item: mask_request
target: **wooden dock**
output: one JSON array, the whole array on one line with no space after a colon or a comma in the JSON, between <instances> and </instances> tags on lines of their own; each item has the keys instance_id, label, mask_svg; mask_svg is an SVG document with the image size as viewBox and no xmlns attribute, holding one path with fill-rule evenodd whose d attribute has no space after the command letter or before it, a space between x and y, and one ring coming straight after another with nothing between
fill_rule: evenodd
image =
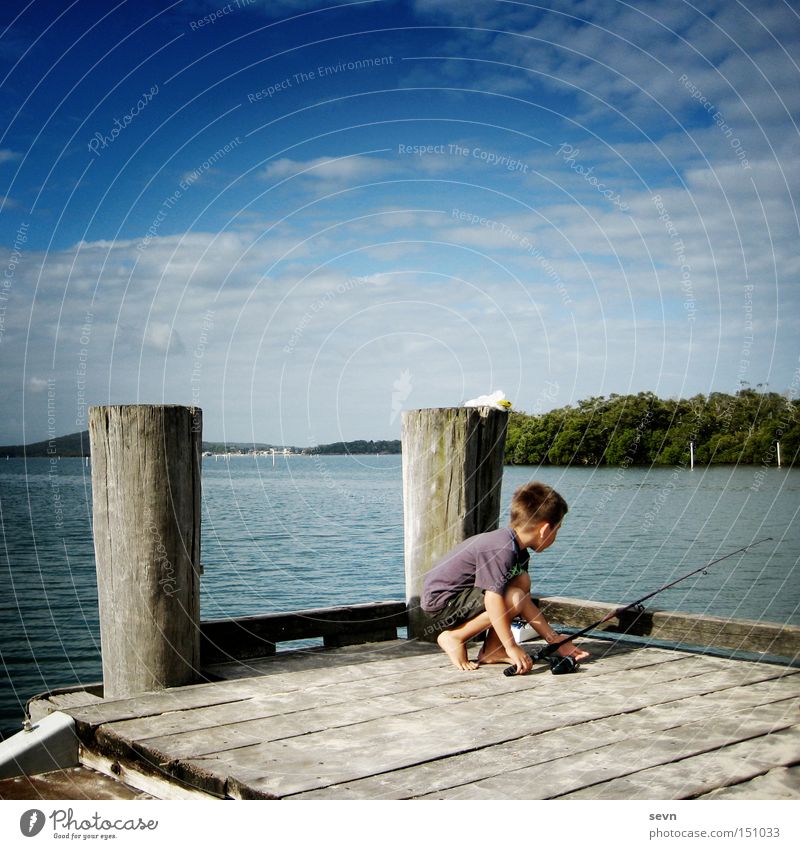
<instances>
[{"instance_id":1,"label":"wooden dock","mask_svg":"<svg viewBox=\"0 0 800 849\"><path fill-rule=\"evenodd\" d=\"M473 672L456 671L436 647L414 641L399 640L212 665L205 671L220 680L122 699L104 700L85 694L53 697L35 709L61 709L76 719L82 763L159 798L384 799L553 799L800 798L800 674L793 668L599 640L584 641L594 655L575 675L553 676L544 664L526 676L504 677L501 667L483 667Z\"/></svg>"},{"instance_id":2,"label":"wooden dock","mask_svg":"<svg viewBox=\"0 0 800 849\"><path fill-rule=\"evenodd\" d=\"M420 586L436 558L467 535L497 528L506 416L496 410L447 409L403 412L406 600L202 622L199 615L200 537L199 410L166 405L158 408L127 406L90 409L93 466L93 495L104 679L95 689L53 692L29 703L31 720L58 709L74 718L81 768L86 793L114 793L96 774L114 778L130 798L142 793L157 798L374 799L593 799L800 798L800 675L795 667L766 662L771 655L796 663L800 652L800 627L698 616L558 598L537 601L550 622L567 628L602 627L603 633L583 642L594 655L576 674L553 676L545 663L524 676L504 677L502 665L459 672L431 640L419 604ZM680 646L762 653L759 663L655 647L653 640ZM280 642L320 639L320 649L277 653ZM74 739L68 721L69 765L74 766ZM58 775L35 780L58 786ZM608 633L627 636L610 643ZM410 639L397 640L402 627Z\"/></svg>"}]
</instances>

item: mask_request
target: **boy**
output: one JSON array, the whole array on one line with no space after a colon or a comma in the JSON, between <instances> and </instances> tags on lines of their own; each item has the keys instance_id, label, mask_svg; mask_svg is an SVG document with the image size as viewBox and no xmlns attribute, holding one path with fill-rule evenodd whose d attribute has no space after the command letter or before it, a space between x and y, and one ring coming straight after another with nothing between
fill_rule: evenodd
<instances>
[{"instance_id":1,"label":"boy","mask_svg":"<svg viewBox=\"0 0 800 849\"><path fill-rule=\"evenodd\" d=\"M458 669L473 670L482 664L501 663L516 665L516 675L528 672L532 666L532 659L515 641L511 631L511 621L520 615L550 644L562 638L547 622L530 597L529 548L538 553L552 545L568 507L562 496L545 484L534 481L519 488L513 495L510 511L510 527L476 535L462 542L437 562L425 578L421 606L431 619L428 632L438 633L437 642ZM466 642L488 628L487 636L475 662L468 660ZM557 650L561 656L571 656L578 662L590 655L569 642Z\"/></svg>"}]
</instances>

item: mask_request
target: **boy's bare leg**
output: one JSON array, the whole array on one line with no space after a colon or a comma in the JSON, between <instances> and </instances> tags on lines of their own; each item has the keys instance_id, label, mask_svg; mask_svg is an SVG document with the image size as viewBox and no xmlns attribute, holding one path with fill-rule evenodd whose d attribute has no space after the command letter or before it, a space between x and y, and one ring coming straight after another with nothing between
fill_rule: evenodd
<instances>
[{"instance_id":1,"label":"boy's bare leg","mask_svg":"<svg viewBox=\"0 0 800 849\"><path fill-rule=\"evenodd\" d=\"M478 664L508 664L512 663L499 637L493 628L489 628L483 645L478 654L477 659Z\"/></svg>"},{"instance_id":2,"label":"boy's bare leg","mask_svg":"<svg viewBox=\"0 0 800 849\"><path fill-rule=\"evenodd\" d=\"M462 670L477 670L478 664L468 660L466 645L467 641L489 627L491 622L488 612L484 612L452 629L442 631L437 637L437 642L440 647L447 654L454 666Z\"/></svg>"},{"instance_id":3,"label":"boy's bare leg","mask_svg":"<svg viewBox=\"0 0 800 849\"><path fill-rule=\"evenodd\" d=\"M525 598L530 598L530 580L528 574L524 573L509 581L503 597L506 604L509 623L520 614L520 610ZM509 664L514 662L508 657L507 652L495 630L490 627L477 659L479 664Z\"/></svg>"},{"instance_id":4,"label":"boy's bare leg","mask_svg":"<svg viewBox=\"0 0 800 849\"><path fill-rule=\"evenodd\" d=\"M507 586L504 598L507 604L510 618L520 616L542 636L552 630L530 597L530 578L528 573L524 572L510 581ZM480 663L497 663L510 662L507 657L501 657L505 651L496 652L496 644L487 645L491 635L487 635L487 641L478 657ZM567 642L556 651L561 656L570 656L577 661L582 661L590 656L589 652L575 646L572 642ZM493 654L488 653L490 648L494 650Z\"/></svg>"}]
</instances>

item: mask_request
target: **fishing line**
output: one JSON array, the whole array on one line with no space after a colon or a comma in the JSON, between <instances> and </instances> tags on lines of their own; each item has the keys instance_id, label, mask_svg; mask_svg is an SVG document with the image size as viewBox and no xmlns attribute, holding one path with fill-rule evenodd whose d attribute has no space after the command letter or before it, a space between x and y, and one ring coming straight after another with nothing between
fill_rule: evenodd
<instances>
[{"instance_id":1,"label":"fishing line","mask_svg":"<svg viewBox=\"0 0 800 849\"><path fill-rule=\"evenodd\" d=\"M545 646L531 656L534 663L539 660L546 659L550 665L552 674L565 674L577 671L579 664L571 657L554 656L555 652L562 646L594 630L612 619L633 608L640 607L643 602L689 578L699 573L707 574L708 569L720 562L741 553L746 553L754 547L764 542L773 540L773 537L767 537L731 552L708 563L676 579L624 606L617 608L598 621L575 633L558 641ZM504 675L509 676L516 674L516 666L509 666L504 671Z\"/></svg>"}]
</instances>

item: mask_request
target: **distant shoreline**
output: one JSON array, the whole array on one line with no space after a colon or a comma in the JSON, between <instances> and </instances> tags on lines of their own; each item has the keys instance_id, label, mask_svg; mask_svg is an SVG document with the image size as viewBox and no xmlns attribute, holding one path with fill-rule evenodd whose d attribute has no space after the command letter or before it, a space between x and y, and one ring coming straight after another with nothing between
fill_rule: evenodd
<instances>
[{"instance_id":1,"label":"distant shoreline","mask_svg":"<svg viewBox=\"0 0 800 849\"><path fill-rule=\"evenodd\" d=\"M672 468L669 464L646 462L614 465L607 463L591 466L579 462L567 463L517 463L504 460L503 468L559 468L590 469L595 468L618 469L634 468L639 469L655 469L668 470ZM382 451L317 451L312 448L288 453L276 450L275 457L299 457L308 458L324 456L346 457L351 456L401 456L402 452ZM8 453L6 448L0 446L0 462L7 459L90 459L90 454L63 453L59 454L42 452ZM213 457L236 458L246 458L268 460L272 457L271 452L260 450L254 451L237 451L213 453L203 452L203 459L209 460ZM697 463L697 468L758 468L764 464L751 462L716 461L709 463ZM789 464L783 464L780 469L793 469ZM686 470L690 470L688 464L683 464ZM25 446L14 446L19 449Z\"/></svg>"},{"instance_id":2,"label":"distant shoreline","mask_svg":"<svg viewBox=\"0 0 800 849\"><path fill-rule=\"evenodd\" d=\"M785 394L742 388L734 395L717 392L685 399L661 399L649 391L628 395L599 396L535 415L513 410L509 414L504 460L505 465L536 467L618 468L639 467L681 468L720 466L795 467L800 457L800 402L791 391ZM402 443L398 440L349 440L308 447L262 443L203 441L201 449L205 454L254 456L287 455L401 455ZM88 430L31 444L0 447L0 457L85 457L90 454Z\"/></svg>"},{"instance_id":3,"label":"distant shoreline","mask_svg":"<svg viewBox=\"0 0 800 849\"><path fill-rule=\"evenodd\" d=\"M213 441L202 442L202 454L240 456L271 456L272 452L277 456L313 456L343 454L372 455L379 454L388 455L401 454L401 440L354 440L347 442L340 442L309 447L303 447L262 443L245 443L239 442L225 443ZM88 430L24 445L0 446L0 459L8 457L65 457L78 457L83 458L91 456Z\"/></svg>"}]
</instances>

